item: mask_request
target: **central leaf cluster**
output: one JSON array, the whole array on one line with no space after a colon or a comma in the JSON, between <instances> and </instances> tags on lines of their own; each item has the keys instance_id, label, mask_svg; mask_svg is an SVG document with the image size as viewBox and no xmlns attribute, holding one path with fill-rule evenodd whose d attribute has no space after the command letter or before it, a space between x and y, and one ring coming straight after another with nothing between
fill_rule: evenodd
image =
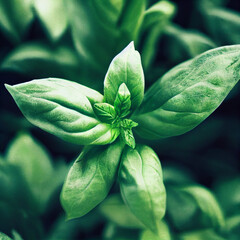
<instances>
[{"instance_id":1,"label":"central leaf cluster","mask_svg":"<svg viewBox=\"0 0 240 240\"><path fill-rule=\"evenodd\" d=\"M93 107L94 112L100 121L109 124L111 124L113 129L118 129L118 135L120 134L123 141L132 148L135 148L135 140L132 132L132 128L138 126L138 124L130 119L126 118L126 117L130 115L131 111L131 95L125 83L122 83L119 87L114 103L114 106L108 103L95 103Z\"/></svg>"}]
</instances>

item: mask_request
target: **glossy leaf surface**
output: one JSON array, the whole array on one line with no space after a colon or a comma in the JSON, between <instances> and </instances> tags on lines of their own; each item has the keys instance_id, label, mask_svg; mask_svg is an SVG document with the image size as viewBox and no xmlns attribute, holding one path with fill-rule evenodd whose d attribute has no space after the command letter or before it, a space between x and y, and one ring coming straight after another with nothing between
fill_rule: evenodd
<instances>
[{"instance_id":1,"label":"glossy leaf surface","mask_svg":"<svg viewBox=\"0 0 240 240\"><path fill-rule=\"evenodd\" d=\"M125 202L129 207L133 214L146 226L153 231L158 234L159 232L159 224L161 219L165 213L166 201L166 197L165 188L163 184L162 173L161 165L157 156L153 150L147 146L137 145L135 149L126 148L123 154L120 167L119 174L120 187L122 196Z\"/></svg>"},{"instance_id":2,"label":"glossy leaf surface","mask_svg":"<svg viewBox=\"0 0 240 240\"><path fill-rule=\"evenodd\" d=\"M70 219L80 217L86 214L104 200L108 193L111 187L115 180L116 175L120 159L122 152L123 146L121 142L118 141L110 145L102 146L96 146L85 149L79 156L70 170L67 177L62 190L61 197L61 202L64 209L67 215L67 218Z\"/></svg>"},{"instance_id":3,"label":"glossy leaf surface","mask_svg":"<svg viewBox=\"0 0 240 240\"><path fill-rule=\"evenodd\" d=\"M208 117L221 103L238 81L240 77L239 67L240 63L239 57L240 55L240 45L233 45L214 49L206 52L193 59L183 63L170 70L149 89L146 94L143 102L139 110L132 119L140 124L136 130L141 137L149 139L158 139L182 134L189 131L195 127Z\"/></svg>"},{"instance_id":4,"label":"glossy leaf surface","mask_svg":"<svg viewBox=\"0 0 240 240\"><path fill-rule=\"evenodd\" d=\"M118 135L118 130L112 129L110 125L99 122L96 118L91 105L97 102L101 102L103 98L101 94L82 85L69 81L61 79L49 78L50 79L35 80L13 86L6 86L26 118L33 124L48 132L57 136L71 143L88 145L91 144L106 144L115 140Z\"/></svg>"},{"instance_id":5,"label":"glossy leaf surface","mask_svg":"<svg viewBox=\"0 0 240 240\"><path fill-rule=\"evenodd\" d=\"M141 103L143 98L144 92L144 76L141 64L140 54L136 50L135 52L133 41L128 46L113 59L110 65L104 80L104 97L107 102L113 105L118 92L119 87L123 83L125 83L131 95L131 106L132 110L136 109Z\"/></svg>"}]
</instances>

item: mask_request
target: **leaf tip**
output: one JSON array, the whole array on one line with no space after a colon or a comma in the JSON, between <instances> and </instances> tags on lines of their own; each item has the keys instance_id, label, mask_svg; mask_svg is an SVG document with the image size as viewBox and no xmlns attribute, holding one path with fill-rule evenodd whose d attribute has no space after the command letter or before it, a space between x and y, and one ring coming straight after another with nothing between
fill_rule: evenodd
<instances>
[{"instance_id":1,"label":"leaf tip","mask_svg":"<svg viewBox=\"0 0 240 240\"><path fill-rule=\"evenodd\" d=\"M135 51L134 41L132 41L127 45L126 49L130 49Z\"/></svg>"}]
</instances>

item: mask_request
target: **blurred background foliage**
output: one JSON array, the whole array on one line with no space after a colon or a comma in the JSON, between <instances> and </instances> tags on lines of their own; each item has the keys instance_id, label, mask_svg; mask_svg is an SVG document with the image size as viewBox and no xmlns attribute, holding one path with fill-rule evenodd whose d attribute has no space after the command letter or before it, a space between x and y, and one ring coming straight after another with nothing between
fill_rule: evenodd
<instances>
[{"instance_id":1,"label":"blurred background foliage","mask_svg":"<svg viewBox=\"0 0 240 240\"><path fill-rule=\"evenodd\" d=\"M60 240L82 239L125 240L153 240L157 238L142 226L123 203L117 185L111 190L112 194L97 208L82 218L66 222L59 200L60 189L70 165L82 148L62 141L34 127L25 120L4 87L4 83L15 84L39 78L50 77L59 77L78 82L102 92L102 83L111 59L131 41L135 42L136 48L141 54L146 80L146 89L172 67L203 52L216 47L233 44L240 44L240 2L236 0L195 0L190 1L178 0L88 0L0 0L0 233L0 239L30 240L37 239ZM226 100L210 117L194 130L186 134L156 142L148 142L158 154L163 167L164 182L167 190L167 210L165 218L161 223L162 233L162 240L239 240L240 232L240 108L239 86L236 86Z\"/></svg>"}]
</instances>

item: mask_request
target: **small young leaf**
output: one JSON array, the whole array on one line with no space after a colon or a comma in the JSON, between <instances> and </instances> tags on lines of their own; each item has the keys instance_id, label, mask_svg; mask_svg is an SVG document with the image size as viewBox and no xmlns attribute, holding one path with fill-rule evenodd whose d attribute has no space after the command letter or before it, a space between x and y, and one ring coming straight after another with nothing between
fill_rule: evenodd
<instances>
[{"instance_id":1,"label":"small young leaf","mask_svg":"<svg viewBox=\"0 0 240 240\"><path fill-rule=\"evenodd\" d=\"M128 46L113 59L106 74L104 82L104 95L105 101L113 105L118 92L119 87L123 83L125 83L131 95L131 109L133 110L137 108L141 103L143 98L144 92L144 76L139 53L135 51L133 41Z\"/></svg>"},{"instance_id":2,"label":"small young leaf","mask_svg":"<svg viewBox=\"0 0 240 240\"><path fill-rule=\"evenodd\" d=\"M79 84L67 80L52 78L48 79L34 80L29 82L20 84L13 86L6 85L6 86L22 112L29 121L33 124L48 132L57 136L71 143L88 145L92 144L97 145L107 144L113 142L119 134L119 130L111 127L109 124L101 123L96 119L91 105L97 102L102 102L103 98L101 94L91 89Z\"/></svg>"},{"instance_id":3,"label":"small young leaf","mask_svg":"<svg viewBox=\"0 0 240 240\"><path fill-rule=\"evenodd\" d=\"M119 178L121 193L123 198L125 202L129 207L132 212L143 224L154 232L159 234L159 227L160 221L165 214L166 202L166 195L162 177L162 171L160 163L158 158L154 151L150 148L146 146L137 145L136 149L125 148L125 150L122 157L121 164L119 171Z\"/></svg>"},{"instance_id":4,"label":"small young leaf","mask_svg":"<svg viewBox=\"0 0 240 240\"><path fill-rule=\"evenodd\" d=\"M168 72L151 87L147 92L140 108L132 119L140 124L136 130L142 138L155 139L179 135L189 131L194 128L209 116L221 103L235 85L240 80L240 73L239 69L240 63L240 45L234 45L214 49L206 52L189 61L183 63L177 66Z\"/></svg>"},{"instance_id":5,"label":"small young leaf","mask_svg":"<svg viewBox=\"0 0 240 240\"><path fill-rule=\"evenodd\" d=\"M115 142L115 143L101 147L97 146L86 148L80 155L72 167L69 172L66 180L63 187L61 195L61 204L66 212L68 220L69 219L80 217L86 214L100 203L107 195L113 183L114 183L119 163L123 148L123 144L119 141Z\"/></svg>"},{"instance_id":6,"label":"small young leaf","mask_svg":"<svg viewBox=\"0 0 240 240\"><path fill-rule=\"evenodd\" d=\"M121 121L121 127L126 128L132 129L133 127L137 127L138 125L139 124L130 119L125 119Z\"/></svg>"},{"instance_id":7,"label":"small young leaf","mask_svg":"<svg viewBox=\"0 0 240 240\"><path fill-rule=\"evenodd\" d=\"M113 106L107 103L95 103L93 109L96 115L100 121L111 124L115 119L116 117L116 112Z\"/></svg>"},{"instance_id":8,"label":"small young leaf","mask_svg":"<svg viewBox=\"0 0 240 240\"><path fill-rule=\"evenodd\" d=\"M122 138L127 145L134 149L136 144L135 141L133 134L131 129L127 128L121 128L120 132L122 137Z\"/></svg>"},{"instance_id":9,"label":"small young leaf","mask_svg":"<svg viewBox=\"0 0 240 240\"><path fill-rule=\"evenodd\" d=\"M130 112L131 104L131 98L130 100L131 95L125 83L122 83L119 88L118 91L116 98L114 102L114 107L118 116L122 118L126 117Z\"/></svg>"}]
</instances>

